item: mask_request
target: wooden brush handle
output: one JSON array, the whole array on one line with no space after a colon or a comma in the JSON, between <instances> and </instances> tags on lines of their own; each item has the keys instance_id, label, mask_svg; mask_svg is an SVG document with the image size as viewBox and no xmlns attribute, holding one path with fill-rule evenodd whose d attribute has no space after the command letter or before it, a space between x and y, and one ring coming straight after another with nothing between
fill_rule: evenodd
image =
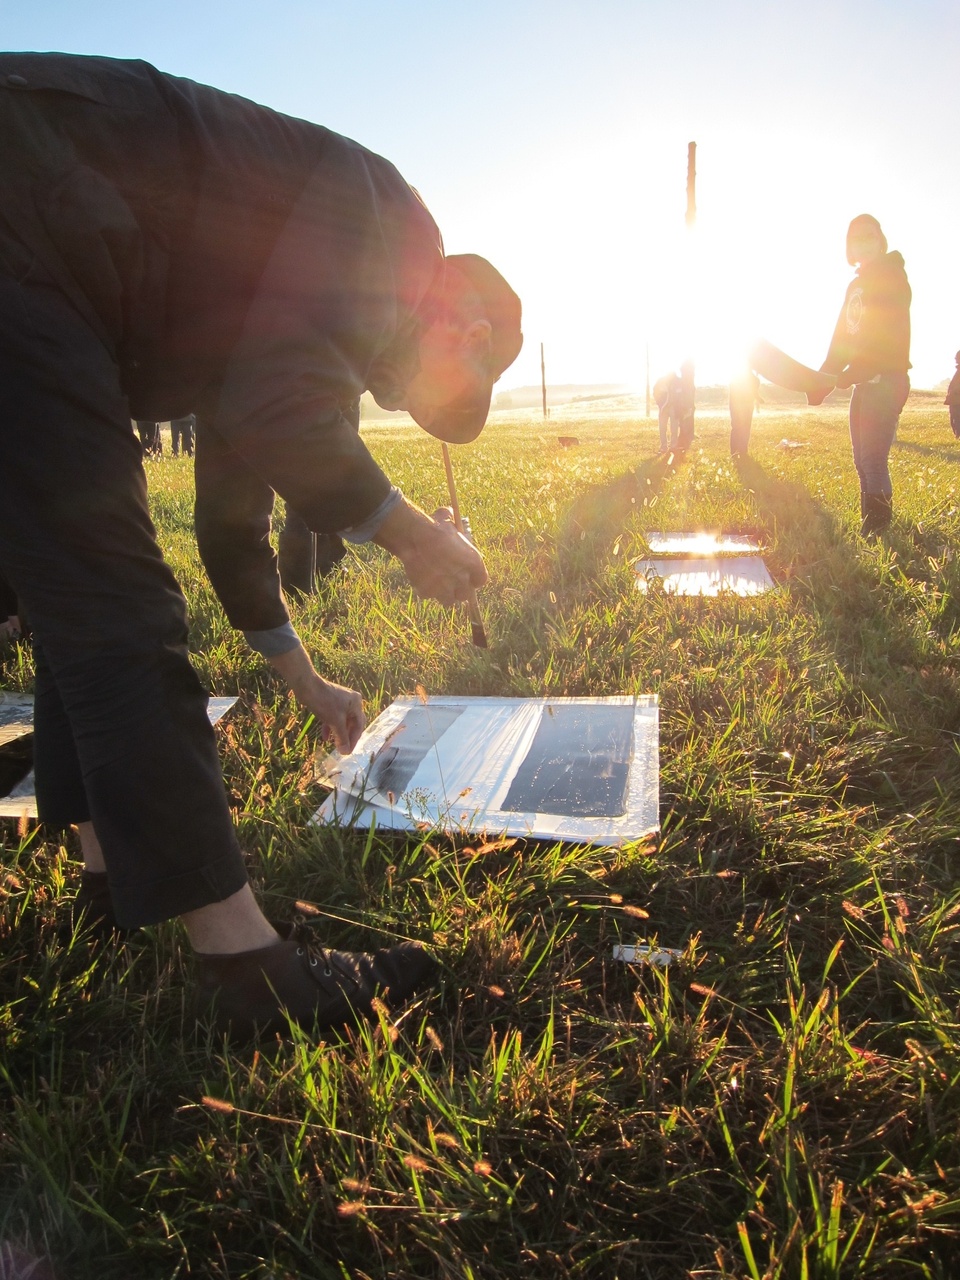
<instances>
[{"instance_id":1,"label":"wooden brush handle","mask_svg":"<svg viewBox=\"0 0 960 1280\"><path fill-rule=\"evenodd\" d=\"M464 529L458 501L450 454L446 442L442 442L442 452L455 528L463 535ZM474 644L478 647L487 648L487 642L477 597L476 589L471 588L467 598L467 602Z\"/></svg>"}]
</instances>

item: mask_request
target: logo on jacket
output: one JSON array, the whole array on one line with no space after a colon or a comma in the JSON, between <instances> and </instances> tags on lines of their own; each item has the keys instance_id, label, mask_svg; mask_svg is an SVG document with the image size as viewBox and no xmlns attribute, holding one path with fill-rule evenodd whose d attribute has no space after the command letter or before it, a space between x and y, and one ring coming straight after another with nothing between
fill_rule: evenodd
<instances>
[{"instance_id":1,"label":"logo on jacket","mask_svg":"<svg viewBox=\"0 0 960 1280\"><path fill-rule=\"evenodd\" d=\"M857 288L851 295L848 301L846 311L846 326L848 334L855 334L859 332L863 311L863 288Z\"/></svg>"}]
</instances>

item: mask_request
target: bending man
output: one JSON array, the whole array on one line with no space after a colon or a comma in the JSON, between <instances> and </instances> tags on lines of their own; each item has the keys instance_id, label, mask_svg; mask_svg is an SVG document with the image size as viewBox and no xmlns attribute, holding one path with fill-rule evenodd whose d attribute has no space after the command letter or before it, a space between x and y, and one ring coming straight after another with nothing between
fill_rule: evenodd
<instances>
[{"instance_id":1,"label":"bending man","mask_svg":"<svg viewBox=\"0 0 960 1280\"><path fill-rule=\"evenodd\" d=\"M315 530L376 542L399 557L414 588L449 606L486 580L482 559L448 522L433 520L408 502L377 466L357 433L358 397L368 387L386 408L406 408L423 428L448 441L472 440L483 427L494 381L520 350L520 302L488 262L471 256L445 259L437 227L417 196L388 162L328 130L133 62L52 54L0 54L0 449L0 564L31 616L36 645L37 800L48 824L82 823L89 867L102 856L117 921L128 928L180 915L198 957L199 987L226 1024L283 1027L282 1007L306 1025L335 1025L368 1008L374 993L399 1002L428 978L427 953L409 943L370 955L327 951L313 956L278 938L251 893L228 809L204 692L188 660L186 605L156 542L132 417L166 421L196 411L205 486L216 487L219 512L199 533L214 584L229 597L238 573L218 561L216 528L235 522L259 566L227 611L349 748L363 724L357 695L321 681L289 625L278 588L260 586L277 573L266 537L275 492Z\"/></svg>"}]
</instances>

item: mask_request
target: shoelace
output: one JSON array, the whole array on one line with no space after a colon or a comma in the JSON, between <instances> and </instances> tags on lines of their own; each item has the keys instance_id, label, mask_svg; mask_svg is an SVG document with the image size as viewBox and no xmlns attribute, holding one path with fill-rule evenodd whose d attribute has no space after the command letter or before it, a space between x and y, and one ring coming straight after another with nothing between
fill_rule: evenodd
<instances>
[{"instance_id":1,"label":"shoelace","mask_svg":"<svg viewBox=\"0 0 960 1280\"><path fill-rule=\"evenodd\" d=\"M316 968L320 962L317 953L322 959L324 964L323 975L327 977L333 977L333 966L336 965L338 973L347 978L357 987L362 986L362 981L357 974L347 967L336 963L331 953L325 948L318 946L310 948L299 944L296 951L297 956L307 958L312 968Z\"/></svg>"},{"instance_id":2,"label":"shoelace","mask_svg":"<svg viewBox=\"0 0 960 1280\"><path fill-rule=\"evenodd\" d=\"M307 957L311 967L316 968L319 962L316 955L303 946L298 946L296 953L298 957ZM332 971L329 954L324 948L318 948L320 954L323 958L324 962L324 976L328 977L332 976Z\"/></svg>"}]
</instances>

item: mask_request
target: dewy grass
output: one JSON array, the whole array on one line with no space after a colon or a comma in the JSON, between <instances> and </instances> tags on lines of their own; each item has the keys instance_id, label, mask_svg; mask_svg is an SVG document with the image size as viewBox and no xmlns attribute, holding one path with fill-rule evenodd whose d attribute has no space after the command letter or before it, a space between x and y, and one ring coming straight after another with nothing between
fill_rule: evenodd
<instances>
[{"instance_id":1,"label":"dewy grass","mask_svg":"<svg viewBox=\"0 0 960 1280\"><path fill-rule=\"evenodd\" d=\"M0 879L0 1243L22 1266L47 1258L57 1279L468 1277L656 1277L953 1277L960 1244L960 605L958 447L940 407L908 406L892 458L898 517L888 539L860 541L855 482L841 411L761 413L747 463L730 463L724 418L701 415L694 449L686 461L655 459L656 424L627 417L497 421L456 459L461 501L492 574L480 598L491 649L474 649L467 615L414 599L397 564L374 548L356 549L314 597L294 606L297 623L323 671L362 690L371 716L398 694L660 695L662 835L658 841L601 850L420 832L410 836L312 828L315 733L269 670L228 627L195 558L189 463L166 460L147 471L161 540L189 597L196 664L214 691L242 697L220 737L228 788L252 874L272 915L298 920L329 945L373 947L400 936L432 942L445 968L441 991L342 1040L314 1044L302 1033L239 1051L194 1028L188 1003L190 956L175 924L109 948L63 930L79 870L75 845L3 822ZM724 528L759 536L778 589L758 599L683 599L634 590L632 567L651 529ZM440 449L411 428L371 428L368 439L388 472L427 509L446 500ZM613 962L616 943L676 947L683 956L664 971ZM30 688L29 652L3 650L3 688ZM558 430L582 443L560 449Z\"/></svg>"}]
</instances>

